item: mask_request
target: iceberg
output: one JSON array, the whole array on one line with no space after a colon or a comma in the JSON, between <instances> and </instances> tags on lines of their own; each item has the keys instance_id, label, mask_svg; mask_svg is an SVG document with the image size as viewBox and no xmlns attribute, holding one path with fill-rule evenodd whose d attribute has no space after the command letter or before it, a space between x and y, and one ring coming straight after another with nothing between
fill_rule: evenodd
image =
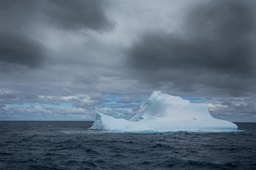
<instances>
[{"instance_id":1,"label":"iceberg","mask_svg":"<svg viewBox=\"0 0 256 170\"><path fill-rule=\"evenodd\" d=\"M161 91L154 91L146 102L142 105L140 107L136 114L129 120L117 118L99 113L96 113L96 118L91 128L91 129L95 129L104 130L115 132L173 132L180 131L203 132L218 132L235 131L238 129L237 125L231 122L224 120L217 119L212 117L209 112L207 106L203 103L193 103L178 96L174 96L160 92Z\"/></svg>"}]
</instances>

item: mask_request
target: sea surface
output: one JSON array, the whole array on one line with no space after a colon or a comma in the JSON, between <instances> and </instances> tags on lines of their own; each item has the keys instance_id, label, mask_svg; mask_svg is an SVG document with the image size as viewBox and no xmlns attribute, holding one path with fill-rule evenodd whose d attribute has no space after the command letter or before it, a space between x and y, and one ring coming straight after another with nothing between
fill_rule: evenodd
<instances>
[{"instance_id":1,"label":"sea surface","mask_svg":"<svg viewBox=\"0 0 256 170\"><path fill-rule=\"evenodd\" d=\"M144 170L147 169L210 169L256 169L256 123L236 123L242 131L225 133L192 133L188 132L139 134L140 133L111 133L87 129L92 125L92 122L77 122L31 121L25 122L19 121L15 122L5 121L0 123L0 170L7 170L11 169L18 170L25 170L29 169L42 170L53 169L51 170L64 169L76 170L91 169L115 169L119 170L132 169Z\"/></svg>"}]
</instances>

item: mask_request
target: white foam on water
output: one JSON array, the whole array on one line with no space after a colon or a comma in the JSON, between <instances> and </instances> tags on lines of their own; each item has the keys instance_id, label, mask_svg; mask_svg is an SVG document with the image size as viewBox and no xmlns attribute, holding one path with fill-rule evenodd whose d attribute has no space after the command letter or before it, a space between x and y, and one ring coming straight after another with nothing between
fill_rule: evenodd
<instances>
[{"instance_id":1,"label":"white foam on water","mask_svg":"<svg viewBox=\"0 0 256 170\"><path fill-rule=\"evenodd\" d=\"M140 108L134 117L129 120L124 119L120 118L118 119L111 116L106 115L99 113L96 114L96 119L91 129L97 129L110 131L117 132L173 132L180 131L203 132L224 132L237 131L238 127L234 123L224 120L213 118L210 114L206 105L202 103L192 103L188 100L183 99L180 97L162 93L159 91L154 91L149 98Z\"/></svg>"}]
</instances>

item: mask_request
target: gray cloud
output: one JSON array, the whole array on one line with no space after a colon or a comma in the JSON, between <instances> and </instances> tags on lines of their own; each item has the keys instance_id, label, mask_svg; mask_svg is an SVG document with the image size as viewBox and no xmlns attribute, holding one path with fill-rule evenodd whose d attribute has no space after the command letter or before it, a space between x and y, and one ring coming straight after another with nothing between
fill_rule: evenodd
<instances>
[{"instance_id":1,"label":"gray cloud","mask_svg":"<svg viewBox=\"0 0 256 170\"><path fill-rule=\"evenodd\" d=\"M230 0L224 1L216 0L218 1L208 1L204 3L195 5L188 13L183 25L184 29L181 34L164 32L150 32L143 34L140 40L134 44L129 52L130 56L128 60L132 67L137 69L139 78L144 79L148 81L161 83L170 82L175 86L183 90L196 85L206 86L210 89L213 88L225 91L232 95L246 95L247 89L254 90L250 83L255 81L255 51L253 45L256 39L255 24L255 13L254 11L255 3L249 0L243 1L234 1Z\"/></svg>"},{"instance_id":2,"label":"gray cloud","mask_svg":"<svg viewBox=\"0 0 256 170\"><path fill-rule=\"evenodd\" d=\"M146 0L139 3L135 0L124 1L82 0L21 0L0 1L0 119L22 119L26 118L73 119L72 114L77 115L79 120L84 114L92 117L96 109L104 113L118 116L131 115L141 102L139 98L146 98L154 90L162 90L174 95L185 96L225 96L229 94L236 96L249 95L250 99L243 101L239 99L240 107L231 103L228 109L221 107L218 115L226 114L227 118L232 116L230 112L236 111L236 113L245 112L252 116L255 111L255 107L250 102L255 94L255 55L253 47L255 43L255 23L254 2L246 0L240 1L236 0L214 1L209 0L175 1L163 0L159 3L154 0ZM109 102L105 102L104 94L111 94L116 97L121 94L127 96L113 103L114 98L110 98ZM71 104L72 108L61 108L61 103ZM226 106L222 102L220 106ZM46 107L50 104L55 106ZM250 116L245 117L248 121Z\"/></svg>"},{"instance_id":3,"label":"gray cloud","mask_svg":"<svg viewBox=\"0 0 256 170\"><path fill-rule=\"evenodd\" d=\"M45 1L43 4L44 15L46 20L55 25L61 29L65 29L73 31L86 28L100 31L103 30L110 29L113 27L113 23L109 21L109 20L105 15L102 4L103 5L101 0L77 0L73 1L67 0L48 0L50 1Z\"/></svg>"},{"instance_id":4,"label":"gray cloud","mask_svg":"<svg viewBox=\"0 0 256 170\"><path fill-rule=\"evenodd\" d=\"M65 31L78 32L82 30L87 30L104 31L113 28L113 23L108 20L103 9L101 0L96 0L92 1L88 0L76 0L72 1L64 0L48 0L44 1L34 0L26 0L22 1L16 0L12 0L8 1L0 1L0 62L11 63L33 67L37 67L41 65L43 61L50 57L46 55L48 42L44 42L41 38L43 35L42 33L48 30L41 30L41 27L47 27L52 30L56 29Z\"/></svg>"},{"instance_id":5,"label":"gray cloud","mask_svg":"<svg viewBox=\"0 0 256 170\"><path fill-rule=\"evenodd\" d=\"M28 36L21 34L23 33L5 32L1 31L0 34L0 61L9 63L13 63L17 64L26 65L31 67L35 67L39 66L42 61L43 57L43 53L44 47L41 43L34 39Z\"/></svg>"},{"instance_id":6,"label":"gray cloud","mask_svg":"<svg viewBox=\"0 0 256 170\"><path fill-rule=\"evenodd\" d=\"M248 122L253 121L255 121L256 106L255 102L256 98L254 97L227 97L225 98L216 98L208 99L208 106L210 113L214 116L218 118L225 119L230 119L230 117L232 121L239 121L237 122L244 121Z\"/></svg>"},{"instance_id":7,"label":"gray cloud","mask_svg":"<svg viewBox=\"0 0 256 170\"><path fill-rule=\"evenodd\" d=\"M27 26L32 26L41 22L44 22L44 24L52 24L57 27L61 29L65 29L73 31L86 28L94 30L101 30L108 29L113 27L113 23L106 17L103 7L103 2L100 0L96 0L92 1L88 0L75 0L71 1L67 0L47 0L43 1L37 0L25 0L21 1L17 0L11 0L9 1L0 1L0 7L1 21L4 26L18 26L27 28ZM14 29L22 29L20 28L11 28Z\"/></svg>"}]
</instances>

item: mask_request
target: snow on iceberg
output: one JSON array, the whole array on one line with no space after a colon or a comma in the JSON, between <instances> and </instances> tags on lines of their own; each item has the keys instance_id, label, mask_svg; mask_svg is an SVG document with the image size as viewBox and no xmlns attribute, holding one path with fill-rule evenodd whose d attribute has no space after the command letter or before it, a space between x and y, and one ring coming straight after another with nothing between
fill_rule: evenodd
<instances>
[{"instance_id":1,"label":"snow on iceberg","mask_svg":"<svg viewBox=\"0 0 256 170\"><path fill-rule=\"evenodd\" d=\"M97 129L118 132L171 132L175 131L212 132L236 131L238 126L231 122L223 120L213 118L210 114L206 105L201 103L192 103L188 100L182 99L181 97L165 94L158 91L154 91L151 95L149 99L141 106L135 116L128 120L120 118L119 119L106 115L99 113L96 114L96 120L90 129Z\"/></svg>"}]
</instances>

